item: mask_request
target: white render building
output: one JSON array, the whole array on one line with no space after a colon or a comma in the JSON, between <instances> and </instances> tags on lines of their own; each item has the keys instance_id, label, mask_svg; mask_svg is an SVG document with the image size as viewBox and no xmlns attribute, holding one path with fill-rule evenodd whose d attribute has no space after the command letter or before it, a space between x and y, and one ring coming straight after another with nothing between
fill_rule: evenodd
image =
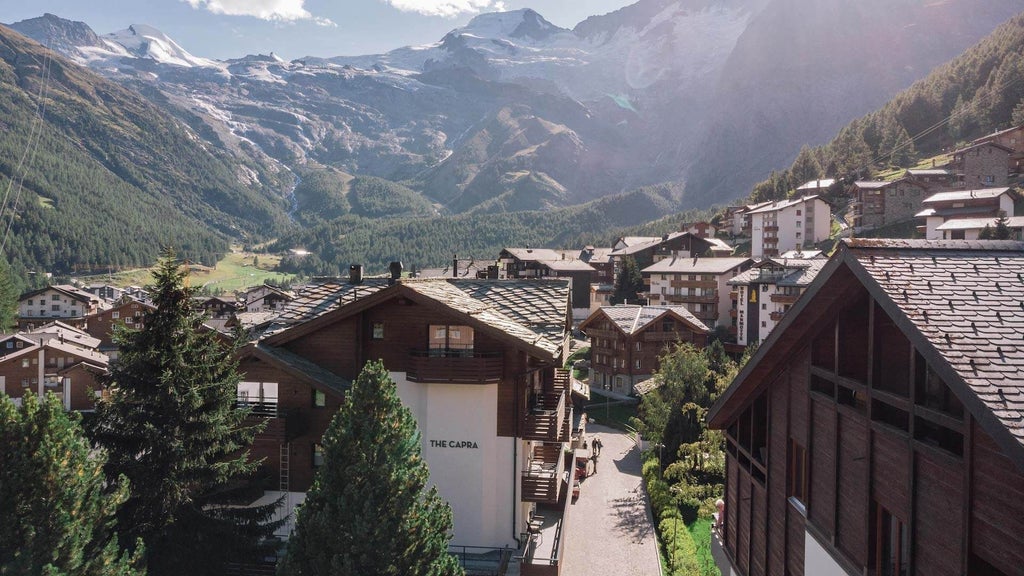
<instances>
[{"instance_id":1,"label":"white render building","mask_svg":"<svg viewBox=\"0 0 1024 576\"><path fill-rule=\"evenodd\" d=\"M812 246L829 237L831 225L831 211L829 205L818 196L807 196L799 198L773 202L749 212L751 223L751 255L755 258L776 256L784 251Z\"/></svg>"},{"instance_id":2,"label":"white render building","mask_svg":"<svg viewBox=\"0 0 1024 576\"><path fill-rule=\"evenodd\" d=\"M642 274L649 289L648 298L651 306L682 306L712 330L717 324L730 324L725 320L731 307L731 301L727 284L728 280L750 267L752 260L748 258L696 258L675 256L658 261L642 270Z\"/></svg>"}]
</instances>

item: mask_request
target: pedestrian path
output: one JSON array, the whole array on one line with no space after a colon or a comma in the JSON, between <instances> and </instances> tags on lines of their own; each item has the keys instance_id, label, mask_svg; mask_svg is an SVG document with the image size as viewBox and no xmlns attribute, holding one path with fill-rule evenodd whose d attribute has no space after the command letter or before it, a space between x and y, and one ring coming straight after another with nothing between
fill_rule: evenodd
<instances>
[{"instance_id":1,"label":"pedestrian path","mask_svg":"<svg viewBox=\"0 0 1024 576\"><path fill-rule=\"evenodd\" d=\"M584 480L579 498L572 508L561 576L658 576L660 567L653 523L642 486L640 454L633 441L626 433L605 426L588 424L587 429L588 441L595 435L600 437L603 447L598 460L597 473Z\"/></svg>"}]
</instances>

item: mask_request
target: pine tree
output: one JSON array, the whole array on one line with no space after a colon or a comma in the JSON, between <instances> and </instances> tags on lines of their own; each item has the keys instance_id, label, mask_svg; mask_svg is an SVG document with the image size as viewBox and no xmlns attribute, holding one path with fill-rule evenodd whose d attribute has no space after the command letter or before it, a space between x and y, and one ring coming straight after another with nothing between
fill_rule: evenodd
<instances>
[{"instance_id":1,"label":"pine tree","mask_svg":"<svg viewBox=\"0 0 1024 576\"><path fill-rule=\"evenodd\" d=\"M1012 239L1012 232L1009 226L1009 220L1006 213L1001 210L998 217L996 220L996 224L992 232L992 239L1001 240Z\"/></svg>"},{"instance_id":2,"label":"pine tree","mask_svg":"<svg viewBox=\"0 0 1024 576\"><path fill-rule=\"evenodd\" d=\"M351 576L374 575L403 576L448 576L463 573L457 562L448 552L452 522L451 508L437 495L436 488L424 491L430 473L421 456L420 436L413 416L400 402L395 385L381 362L370 362L365 366L324 435L324 462L299 513L295 531L289 542L288 553L279 573L291 576Z\"/></svg>"},{"instance_id":3,"label":"pine tree","mask_svg":"<svg viewBox=\"0 0 1024 576\"><path fill-rule=\"evenodd\" d=\"M791 178L797 187L807 182L818 179L822 177L822 169L815 155L814 151L805 144L801 149L793 163L790 169Z\"/></svg>"},{"instance_id":4,"label":"pine tree","mask_svg":"<svg viewBox=\"0 0 1024 576\"><path fill-rule=\"evenodd\" d=\"M102 451L94 451L82 433L79 415L66 413L58 399L49 393L44 400L28 393L19 410L5 394L0 396L0 493L0 574L22 575L129 576L145 574L139 555L122 554L112 530L116 511L127 498L127 487L124 482L110 492L105 488L106 480L103 474L105 455Z\"/></svg>"},{"instance_id":5,"label":"pine tree","mask_svg":"<svg viewBox=\"0 0 1024 576\"><path fill-rule=\"evenodd\" d=\"M6 260L0 256L0 332L4 331L14 326L17 315L17 306L19 294L12 271Z\"/></svg>"},{"instance_id":6,"label":"pine tree","mask_svg":"<svg viewBox=\"0 0 1024 576\"><path fill-rule=\"evenodd\" d=\"M612 305L631 302L636 303L639 299L641 293L645 290L642 274L634 258L630 256L624 256L621 261L620 268L618 275L616 276L613 293L609 300Z\"/></svg>"},{"instance_id":7,"label":"pine tree","mask_svg":"<svg viewBox=\"0 0 1024 576\"><path fill-rule=\"evenodd\" d=\"M220 574L226 562L256 558L264 551L262 541L271 536L276 525L266 522L273 512L274 505L256 508L228 507L223 502L257 464L248 460L248 449L257 430L245 422L247 413L234 407L239 379L234 345L203 325L204 316L192 306L193 289L185 285L185 273L168 250L161 259L154 274L153 300L156 309L148 313L142 330L121 330L114 334L121 353L104 384L111 392L110 398L99 402L92 431L93 439L108 450L107 477L113 481L122 475L130 481L131 493L118 518L121 537L140 538L145 542L149 574Z\"/></svg>"}]
</instances>

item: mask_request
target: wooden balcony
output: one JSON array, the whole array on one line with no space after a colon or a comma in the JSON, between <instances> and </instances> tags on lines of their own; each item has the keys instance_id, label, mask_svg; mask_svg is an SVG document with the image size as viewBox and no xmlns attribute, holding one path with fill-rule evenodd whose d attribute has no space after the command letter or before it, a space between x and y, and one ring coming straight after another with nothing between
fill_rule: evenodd
<instances>
[{"instance_id":1,"label":"wooden balcony","mask_svg":"<svg viewBox=\"0 0 1024 576\"><path fill-rule=\"evenodd\" d=\"M527 467L521 472L521 501L554 504L558 502L561 496L564 483L565 460L562 443L536 445Z\"/></svg>"},{"instance_id":2,"label":"wooden balcony","mask_svg":"<svg viewBox=\"0 0 1024 576\"><path fill-rule=\"evenodd\" d=\"M799 294L789 294L775 293L770 296L770 299L772 302L784 304L794 304L797 300L799 298Z\"/></svg>"},{"instance_id":3,"label":"wooden balcony","mask_svg":"<svg viewBox=\"0 0 1024 576\"><path fill-rule=\"evenodd\" d=\"M729 316L732 318L737 318L738 314L738 310L734 308L729 310Z\"/></svg>"},{"instance_id":4,"label":"wooden balcony","mask_svg":"<svg viewBox=\"0 0 1024 576\"><path fill-rule=\"evenodd\" d=\"M486 353L458 350L412 350L409 355L406 373L407 380L416 382L479 384L499 382L502 378L504 365L501 353Z\"/></svg>"},{"instance_id":5,"label":"wooden balcony","mask_svg":"<svg viewBox=\"0 0 1024 576\"><path fill-rule=\"evenodd\" d=\"M567 388L561 392L543 394L537 398L535 404L525 417L523 422L522 439L549 442L569 442L569 426L566 425L571 415L571 409L567 403L569 392ZM566 381L566 386L570 385Z\"/></svg>"},{"instance_id":6,"label":"wooden balcony","mask_svg":"<svg viewBox=\"0 0 1024 576\"><path fill-rule=\"evenodd\" d=\"M676 341L679 337L679 333L674 331L666 332L655 332L649 331L643 333L643 341L650 342L657 342Z\"/></svg>"},{"instance_id":7,"label":"wooden balcony","mask_svg":"<svg viewBox=\"0 0 1024 576\"><path fill-rule=\"evenodd\" d=\"M776 224L767 224L763 226L763 231L766 232L776 232L779 230L779 226Z\"/></svg>"},{"instance_id":8,"label":"wooden balcony","mask_svg":"<svg viewBox=\"0 0 1024 576\"><path fill-rule=\"evenodd\" d=\"M680 288L700 288L713 289L717 287L717 282L713 281L687 280L675 279L669 281L669 286L673 288L679 287Z\"/></svg>"},{"instance_id":9,"label":"wooden balcony","mask_svg":"<svg viewBox=\"0 0 1024 576\"><path fill-rule=\"evenodd\" d=\"M781 321L785 313L776 311L770 313L770 317L772 321L777 322Z\"/></svg>"},{"instance_id":10,"label":"wooden balcony","mask_svg":"<svg viewBox=\"0 0 1024 576\"><path fill-rule=\"evenodd\" d=\"M604 338L615 338L620 337L621 333L617 331L612 329L608 330L593 328L588 328L586 331L587 336L593 338L597 337Z\"/></svg>"}]
</instances>

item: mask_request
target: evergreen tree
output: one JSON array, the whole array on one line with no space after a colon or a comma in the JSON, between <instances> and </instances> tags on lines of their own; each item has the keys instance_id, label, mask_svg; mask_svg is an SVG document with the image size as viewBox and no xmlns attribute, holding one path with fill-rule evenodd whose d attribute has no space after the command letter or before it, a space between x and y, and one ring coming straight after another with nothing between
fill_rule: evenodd
<instances>
[{"instance_id":1,"label":"evergreen tree","mask_svg":"<svg viewBox=\"0 0 1024 576\"><path fill-rule=\"evenodd\" d=\"M632 256L623 256L619 273L615 280L613 295L609 298L612 305L624 303L636 303L640 298L640 294L644 292L645 288L642 275L638 266L635 260Z\"/></svg>"},{"instance_id":2,"label":"evergreen tree","mask_svg":"<svg viewBox=\"0 0 1024 576\"><path fill-rule=\"evenodd\" d=\"M140 554L122 554L112 530L116 511L127 498L127 486L123 481L112 491L106 491L103 470L106 455L101 451L94 451L82 433L78 413L66 414L60 401L50 393L42 400L27 393L19 410L5 394L0 396L0 493L0 575L95 576L132 576L142 574Z\"/></svg>"},{"instance_id":3,"label":"evergreen tree","mask_svg":"<svg viewBox=\"0 0 1024 576\"><path fill-rule=\"evenodd\" d=\"M821 178L823 173L820 164L815 156L814 151L805 144L801 149L790 169L791 178L797 187L807 182Z\"/></svg>"},{"instance_id":4,"label":"evergreen tree","mask_svg":"<svg viewBox=\"0 0 1024 576\"><path fill-rule=\"evenodd\" d=\"M170 251L165 252L154 273L155 286L150 289L156 309L148 313L142 330L120 330L114 334L121 353L104 384L111 392L110 398L99 402L92 431L94 439L108 450L107 476L112 482L122 475L130 481L130 497L118 515L119 530L123 538L141 538L145 543L150 574L220 574L227 562L252 559L263 553L263 542L277 526L267 522L275 505L256 508L226 507L232 486L237 486L257 465L248 460L248 448L257 430L245 422L247 413L234 407L239 379L234 343L226 342L215 332L203 327L204 316L192 306L193 289L185 284L185 273Z\"/></svg>"},{"instance_id":5,"label":"evergreen tree","mask_svg":"<svg viewBox=\"0 0 1024 576\"><path fill-rule=\"evenodd\" d=\"M1009 227L1009 221L1006 213L1001 210L996 221L996 225L992 231L992 239L1003 240L1011 239L1012 235L1012 231Z\"/></svg>"},{"instance_id":6,"label":"evergreen tree","mask_svg":"<svg viewBox=\"0 0 1024 576\"><path fill-rule=\"evenodd\" d=\"M430 474L421 456L420 436L413 416L400 402L395 385L381 362L369 362L353 384L344 404L332 421L323 438L324 462L299 513L294 534L289 541L288 554L280 570L281 574L295 576L345 576L382 575L405 576L448 576L463 573L456 560L448 551L452 521L451 508L436 494L436 488L423 492Z\"/></svg>"},{"instance_id":7,"label":"evergreen tree","mask_svg":"<svg viewBox=\"0 0 1024 576\"><path fill-rule=\"evenodd\" d=\"M19 292L12 271L5 258L0 255L0 332L4 331L14 326L18 314L17 307Z\"/></svg>"}]
</instances>

